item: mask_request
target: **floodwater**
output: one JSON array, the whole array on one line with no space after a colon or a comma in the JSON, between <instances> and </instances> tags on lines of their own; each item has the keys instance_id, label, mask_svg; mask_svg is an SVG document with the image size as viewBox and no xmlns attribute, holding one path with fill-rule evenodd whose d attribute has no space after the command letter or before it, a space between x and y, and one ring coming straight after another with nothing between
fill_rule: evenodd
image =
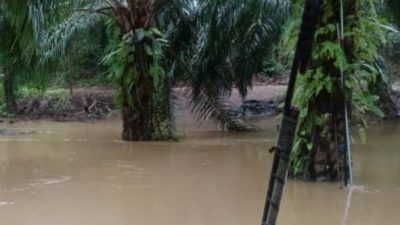
<instances>
[{"instance_id":1,"label":"floodwater","mask_svg":"<svg viewBox=\"0 0 400 225\"><path fill-rule=\"evenodd\" d=\"M0 136L0 225L259 225L263 209L272 156L266 150L275 143L276 133L275 120L262 123L265 132L240 134L219 132L204 126L200 128L190 123L180 124L179 129L182 136L180 142L126 143L119 140L121 126L119 120L93 123L19 122L8 127L18 131L34 131L34 133L15 136ZM340 184L328 183L320 184L289 181L284 193L278 225L395 225L400 223L400 124L384 124L370 127L367 144L354 143L353 148L355 186L351 189L341 189Z\"/></svg>"}]
</instances>

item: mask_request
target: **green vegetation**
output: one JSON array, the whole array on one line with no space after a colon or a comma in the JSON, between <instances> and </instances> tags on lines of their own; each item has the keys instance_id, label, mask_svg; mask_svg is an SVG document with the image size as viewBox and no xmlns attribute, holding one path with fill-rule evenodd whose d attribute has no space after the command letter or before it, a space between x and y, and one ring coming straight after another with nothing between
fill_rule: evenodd
<instances>
[{"instance_id":1,"label":"green vegetation","mask_svg":"<svg viewBox=\"0 0 400 225\"><path fill-rule=\"evenodd\" d=\"M145 1L129 1L125 3L117 1L106 2L100 1L87 1L70 5L74 7L78 6L82 9L68 14L56 24L45 31L47 40L44 44L44 61L62 58L61 67L67 84L72 87L76 68L81 68L74 61L80 60L70 56L78 48L76 42L81 32L88 32L87 29L107 23L106 34L108 41L98 40L101 47L93 46L100 50L107 44L102 63L109 75L107 77L119 90L119 97L124 125L123 140L148 140L173 138L172 87L176 81L186 82L188 89L187 93L191 100L193 113L199 118L215 120L220 127L236 130L245 130L249 128L230 115L222 98L230 93L235 84L239 89L244 97L252 82L252 76L263 70L263 61L272 56L273 43L278 43L288 5L272 1L260 0L244 1L232 0L230 1L199 1L195 3L191 1L155 1L148 5Z\"/></svg>"},{"instance_id":2,"label":"green vegetation","mask_svg":"<svg viewBox=\"0 0 400 225\"><path fill-rule=\"evenodd\" d=\"M175 139L174 114L175 97L173 89L178 83L186 89L185 93L191 105L191 110L196 118L210 120L224 130L245 131L253 129L231 113L225 100L236 87L241 97L245 98L256 74L264 73L273 76L285 75L293 56L295 37L298 31L302 1L244 0L179 0L163 1L131 0L127 1L75 0L66 1L34 0L0 0L0 70L2 89L0 113L5 117L15 113L18 98L48 95L47 88L67 88L72 95L75 87L107 86L117 90L123 123L122 139L129 141L142 141ZM396 28L399 23L395 9L399 9L398 1L358 0L345 1L345 38L339 42L337 26L340 20L339 1L323 0L323 15L320 21L310 67L298 82L296 101L301 110L301 121L292 158L292 175L313 179L326 174L327 179L339 179L338 168L343 166L337 151L339 145L343 143L343 122L341 102L345 99L352 115L353 124L367 127L365 114L372 113L380 117L394 118L399 114L391 98L391 81L398 70L398 62L400 38ZM341 95L341 68L346 76L345 86L346 96Z\"/></svg>"},{"instance_id":3,"label":"green vegetation","mask_svg":"<svg viewBox=\"0 0 400 225\"><path fill-rule=\"evenodd\" d=\"M385 26L380 19L376 11L377 1L352 0L354 1L345 1L344 12L345 35L342 41L338 41L338 25L340 21L340 6L339 1L323 1L322 6L324 12L316 36L316 41L312 57L312 63L309 70L300 78L295 101L301 110L300 119L300 125L292 156L292 175L310 179L340 180L344 170L344 153L340 152L341 145L344 145L344 118L343 98L345 98L352 117L352 121L362 127L367 128L366 114L371 113L381 118L385 116L378 106L377 101L388 93L386 76L379 65L379 50L385 42ZM341 69L345 75L345 97L342 93Z\"/></svg>"}]
</instances>

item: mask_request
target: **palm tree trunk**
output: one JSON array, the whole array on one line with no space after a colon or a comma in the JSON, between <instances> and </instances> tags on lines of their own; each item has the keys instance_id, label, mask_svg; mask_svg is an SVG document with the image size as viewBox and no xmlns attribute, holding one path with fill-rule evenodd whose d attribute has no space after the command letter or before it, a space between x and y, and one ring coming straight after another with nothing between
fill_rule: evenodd
<instances>
[{"instance_id":1,"label":"palm tree trunk","mask_svg":"<svg viewBox=\"0 0 400 225\"><path fill-rule=\"evenodd\" d=\"M134 61L126 63L120 85L122 92L122 112L123 126L122 139L126 141L149 141L153 140L155 133L155 129L153 123L153 105L154 87L153 82L149 74L150 70L150 63L152 59L145 53L144 46L136 47L135 52L136 56ZM137 0L135 1L128 1L127 7L120 5L114 8L115 19L124 34L139 29L147 29L155 24L154 15L156 9L145 0ZM134 83L126 83L125 79L132 70L139 74L137 74ZM134 45L136 43L130 43Z\"/></svg>"},{"instance_id":2,"label":"palm tree trunk","mask_svg":"<svg viewBox=\"0 0 400 225\"><path fill-rule=\"evenodd\" d=\"M122 135L122 139L126 141L148 141L152 140L153 136L153 130L151 118L151 108L147 102L139 106L132 107L125 103L124 103L122 107L123 130Z\"/></svg>"},{"instance_id":3,"label":"palm tree trunk","mask_svg":"<svg viewBox=\"0 0 400 225\"><path fill-rule=\"evenodd\" d=\"M153 117L152 107L153 105L152 101L153 95L153 86L149 76L142 71L142 73L139 78L136 85L132 89L130 92L124 87L122 93L122 112L123 126L122 139L126 141L149 141L153 140L154 132L155 129L152 121ZM126 87L126 85L122 85L120 86ZM132 98L132 101L127 100Z\"/></svg>"},{"instance_id":4,"label":"palm tree trunk","mask_svg":"<svg viewBox=\"0 0 400 225\"><path fill-rule=\"evenodd\" d=\"M73 40L71 46L71 50L68 54L68 84L70 95L72 96L74 91L73 88L74 82L74 78L73 59L73 55L72 55L75 50L75 43Z\"/></svg>"},{"instance_id":5,"label":"palm tree trunk","mask_svg":"<svg viewBox=\"0 0 400 225\"><path fill-rule=\"evenodd\" d=\"M346 141L344 109L344 100L348 106L351 101L351 96L344 96L342 91L341 70L336 64L336 57L319 57L318 60L313 62L314 66L319 68L321 73L329 79L332 85L331 90L325 89L314 95L308 101L308 112L311 112L305 118L309 118L300 123L299 131L307 130L310 133L299 132L299 137L308 141L308 143L312 143L311 147L305 143L301 145L299 153L295 158L292 165L292 172L295 162L307 159L303 166L301 174L292 174L313 180L326 181L338 181L342 179L345 174L346 168L346 149L345 145ZM323 15L325 19L320 21L320 27L339 24L340 20L340 1L329 1L325 0L325 11L329 10L333 13ZM320 49L327 43L339 43L337 29L317 35L315 42L316 50ZM354 45L353 40L345 37L342 41L342 46L347 62L353 63L354 59ZM357 0L345 1L344 14L345 18L351 15L355 15L352 19L357 19L356 9ZM313 116L323 117L323 124L314 124L312 129L307 128L309 120ZM314 81L312 77L306 80L306 85L310 85ZM352 93L347 88L346 93ZM312 130L319 132L312 134Z\"/></svg>"},{"instance_id":6,"label":"palm tree trunk","mask_svg":"<svg viewBox=\"0 0 400 225\"><path fill-rule=\"evenodd\" d=\"M11 70L6 70L4 75L3 84L3 88L5 100L7 111L11 112L15 111L16 107L15 85L15 79L13 74Z\"/></svg>"}]
</instances>

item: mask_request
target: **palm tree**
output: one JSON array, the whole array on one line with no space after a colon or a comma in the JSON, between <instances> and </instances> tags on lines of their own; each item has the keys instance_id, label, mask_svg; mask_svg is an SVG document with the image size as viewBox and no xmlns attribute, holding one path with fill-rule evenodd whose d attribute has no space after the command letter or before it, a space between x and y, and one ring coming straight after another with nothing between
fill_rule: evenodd
<instances>
[{"instance_id":1,"label":"palm tree","mask_svg":"<svg viewBox=\"0 0 400 225\"><path fill-rule=\"evenodd\" d=\"M288 5L285 1L265 0L243 0L213 1L173 0L168 1L158 0L153 1L141 0L110 0L106 1L88 1L61 23L48 32L45 58L50 58L62 54L70 38L80 30L92 25L105 18L117 25L118 31L109 53L104 59L119 87L119 97L122 107L123 126L122 139L130 141L162 139L171 138L173 134L171 101L173 84L178 77L187 81L190 87L188 94L191 98L193 112L200 118L216 120L223 127L233 128L241 130L246 129L240 122L232 118L223 99L224 95L229 94L235 84L242 95L246 95L247 87L251 86L251 77L261 70L262 62L278 39Z\"/></svg>"},{"instance_id":2,"label":"palm tree","mask_svg":"<svg viewBox=\"0 0 400 225\"><path fill-rule=\"evenodd\" d=\"M45 47L46 51L42 55L42 61L46 62L64 51L71 37L79 30L100 21L100 13L111 17L119 25L121 32L121 41L117 47L117 51L113 52L109 57L117 65L121 65L120 76L124 124L123 139L128 140L151 140L155 131L152 116L156 110L152 107L157 103L152 101L157 81L162 72L159 59L164 41L160 38L163 34L154 28L156 12L163 6L164 1L106 1L81 1L61 2L53 1L50 7L50 1L40 1L30 0L22 1L1 0L0 11L0 30L7 34L6 38L2 40L1 67L4 74L4 87L7 104L11 110L15 107L15 94L16 70L24 68L23 72L30 71L21 65L30 65L33 60L39 53L39 47ZM73 13L69 19L54 27L45 36L43 31L45 27L43 10L45 6L49 11L56 9L65 12L61 7L69 8L83 6L83 12ZM48 48L54 44L58 48ZM127 48L134 48L139 47L133 51ZM43 38L47 40L43 44Z\"/></svg>"},{"instance_id":3,"label":"palm tree","mask_svg":"<svg viewBox=\"0 0 400 225\"><path fill-rule=\"evenodd\" d=\"M6 105L9 110L13 109L15 106L15 90L16 74L20 74L25 71L30 65L31 58L36 54L36 47L41 37L41 31L43 27L43 13L39 5L35 4L31 1L22 2L6 0L0 0L0 31L2 34L2 39L0 45L0 68L3 74L3 87Z\"/></svg>"},{"instance_id":4,"label":"palm tree","mask_svg":"<svg viewBox=\"0 0 400 225\"><path fill-rule=\"evenodd\" d=\"M53 0L0 0L0 30L2 37L0 44L0 70L3 74L3 87L5 102L9 111L14 111L16 104L16 92L20 83L25 82L30 82L34 79L41 82L44 77L42 73L42 67L37 63L39 62L40 48L44 40L44 31L47 25L53 22L55 13L50 10L60 4L69 5L63 1ZM44 11L50 12L46 16ZM34 76L39 74L41 76Z\"/></svg>"},{"instance_id":5,"label":"palm tree","mask_svg":"<svg viewBox=\"0 0 400 225\"><path fill-rule=\"evenodd\" d=\"M252 129L229 113L229 106L225 99L231 94L232 88L236 87L243 99L246 95L248 90L252 85L252 79L254 75L262 71L262 66L265 59L272 56L271 52L280 39L282 33L282 29L289 11L289 2L285 1L263 0L254 0L206 1L197 1L196 6L192 5L183 9L173 26L178 29L172 35L176 35L171 43L172 49L179 50L174 58L174 69L183 75L188 87L186 93L190 100L192 111L198 119L212 119L220 128L240 131Z\"/></svg>"},{"instance_id":6,"label":"palm tree","mask_svg":"<svg viewBox=\"0 0 400 225\"><path fill-rule=\"evenodd\" d=\"M338 180L342 179L345 172L346 137L343 101L347 106L355 122L366 125L363 115L369 112L384 116L376 105L377 97L371 92L370 87L376 84L376 79L379 75L379 69L377 68L378 50L382 43L384 33L375 10L376 1L358 0L344 1L344 12L345 36L339 42L337 26L341 19L340 6L340 1L325 1L322 8L323 15L320 21L316 36L312 62L308 71L299 79L297 94L295 100L301 109L299 126L296 141L291 158L291 172L296 176L311 179ZM345 75L344 87L345 91L342 91L342 82L341 69Z\"/></svg>"}]
</instances>

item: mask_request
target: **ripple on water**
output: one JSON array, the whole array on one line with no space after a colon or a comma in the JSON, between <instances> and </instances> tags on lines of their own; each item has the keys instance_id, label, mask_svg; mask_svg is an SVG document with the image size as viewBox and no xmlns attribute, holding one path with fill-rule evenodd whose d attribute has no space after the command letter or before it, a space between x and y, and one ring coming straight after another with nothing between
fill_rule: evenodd
<instances>
[{"instance_id":1,"label":"ripple on water","mask_svg":"<svg viewBox=\"0 0 400 225\"><path fill-rule=\"evenodd\" d=\"M0 207L3 207L13 205L16 203L14 202L0 202Z\"/></svg>"},{"instance_id":2,"label":"ripple on water","mask_svg":"<svg viewBox=\"0 0 400 225\"><path fill-rule=\"evenodd\" d=\"M125 171L124 170L123 175L127 176L131 176L137 178L141 178L149 174L149 173L144 170L145 169L141 170L143 168L136 168L133 170Z\"/></svg>"},{"instance_id":3,"label":"ripple on water","mask_svg":"<svg viewBox=\"0 0 400 225\"><path fill-rule=\"evenodd\" d=\"M41 142L41 140L28 138L2 138L1 137L0 142Z\"/></svg>"},{"instance_id":4,"label":"ripple on water","mask_svg":"<svg viewBox=\"0 0 400 225\"><path fill-rule=\"evenodd\" d=\"M133 162L121 160L116 160L115 162L111 162L103 163L102 167L108 167L125 168L133 168L134 166L135 165L131 163Z\"/></svg>"},{"instance_id":5,"label":"ripple on water","mask_svg":"<svg viewBox=\"0 0 400 225\"><path fill-rule=\"evenodd\" d=\"M131 164L116 164L115 167L120 168L132 168L135 167Z\"/></svg>"},{"instance_id":6,"label":"ripple on water","mask_svg":"<svg viewBox=\"0 0 400 225\"><path fill-rule=\"evenodd\" d=\"M8 191L8 193L21 192L25 191L25 189L23 188L12 188L10 189L3 189L2 191L3 193L7 193Z\"/></svg>"},{"instance_id":7,"label":"ripple on water","mask_svg":"<svg viewBox=\"0 0 400 225\"><path fill-rule=\"evenodd\" d=\"M63 183L69 181L71 178L67 176L58 176L60 177L52 178L46 178L40 179L36 182L30 183L29 185L34 187L38 186L42 186L55 185Z\"/></svg>"},{"instance_id":8,"label":"ripple on water","mask_svg":"<svg viewBox=\"0 0 400 225\"><path fill-rule=\"evenodd\" d=\"M351 187L353 191L360 193L369 194L375 194L380 192L380 190L378 189L374 189L370 187L361 185L357 186L358 185L355 185Z\"/></svg>"},{"instance_id":9,"label":"ripple on water","mask_svg":"<svg viewBox=\"0 0 400 225\"><path fill-rule=\"evenodd\" d=\"M84 138L85 139L78 139L75 141L80 142L88 142L88 139Z\"/></svg>"},{"instance_id":10,"label":"ripple on water","mask_svg":"<svg viewBox=\"0 0 400 225\"><path fill-rule=\"evenodd\" d=\"M114 188L125 190L138 189L148 189L153 188L153 185L149 184L142 184L140 185L115 185Z\"/></svg>"}]
</instances>

